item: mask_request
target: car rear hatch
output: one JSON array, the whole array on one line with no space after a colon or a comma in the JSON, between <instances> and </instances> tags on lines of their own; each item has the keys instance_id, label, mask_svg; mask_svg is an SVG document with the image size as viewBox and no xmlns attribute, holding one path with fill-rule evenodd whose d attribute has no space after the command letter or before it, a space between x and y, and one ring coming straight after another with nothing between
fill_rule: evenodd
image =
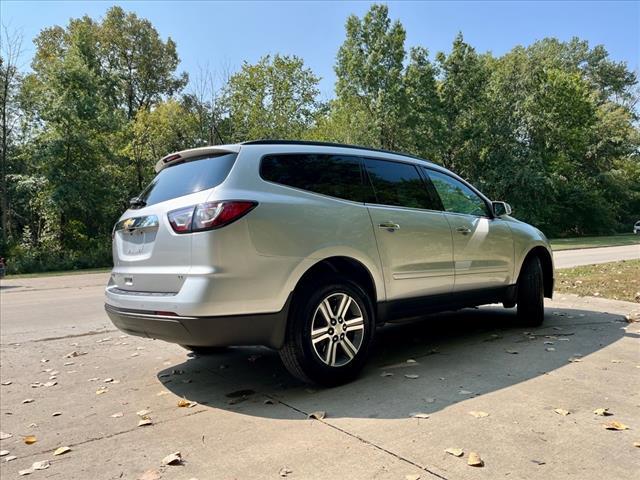
<instances>
[{"instance_id":1,"label":"car rear hatch","mask_svg":"<svg viewBox=\"0 0 640 480\"><path fill-rule=\"evenodd\" d=\"M168 213L206 202L213 189L225 180L235 161L238 152L217 148L207 148L183 152L165 157L156 167L158 174L139 196L131 200L132 207L125 212L113 230L113 252L114 268L111 276L110 287L114 293L151 295L170 295L178 292L191 268L191 251L192 235L177 233L169 222Z\"/></svg>"}]
</instances>

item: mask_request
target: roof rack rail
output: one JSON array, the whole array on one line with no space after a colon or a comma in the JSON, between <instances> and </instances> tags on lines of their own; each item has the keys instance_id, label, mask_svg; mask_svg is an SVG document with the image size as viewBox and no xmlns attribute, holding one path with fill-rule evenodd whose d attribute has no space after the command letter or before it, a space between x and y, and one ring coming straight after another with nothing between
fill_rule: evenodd
<instances>
[{"instance_id":1,"label":"roof rack rail","mask_svg":"<svg viewBox=\"0 0 640 480\"><path fill-rule=\"evenodd\" d=\"M266 139L261 139L259 140L255 140L242 142L241 145L295 145L318 146L324 146L357 149L392 154L403 156L424 161L430 162L430 161L420 157L411 154L382 149L374 148L358 145L337 143L333 142L314 141L294 140Z\"/></svg>"}]
</instances>

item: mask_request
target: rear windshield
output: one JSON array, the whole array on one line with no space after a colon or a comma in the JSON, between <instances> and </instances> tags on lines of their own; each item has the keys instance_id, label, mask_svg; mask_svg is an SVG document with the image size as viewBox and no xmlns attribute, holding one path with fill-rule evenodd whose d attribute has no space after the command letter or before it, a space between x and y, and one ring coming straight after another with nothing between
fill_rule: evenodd
<instances>
[{"instance_id":1,"label":"rear windshield","mask_svg":"<svg viewBox=\"0 0 640 480\"><path fill-rule=\"evenodd\" d=\"M235 161L237 154L231 153L217 156L210 156L181 163L163 169L143 191L138 198L147 205L151 205L175 198L215 187L225 180Z\"/></svg>"}]
</instances>

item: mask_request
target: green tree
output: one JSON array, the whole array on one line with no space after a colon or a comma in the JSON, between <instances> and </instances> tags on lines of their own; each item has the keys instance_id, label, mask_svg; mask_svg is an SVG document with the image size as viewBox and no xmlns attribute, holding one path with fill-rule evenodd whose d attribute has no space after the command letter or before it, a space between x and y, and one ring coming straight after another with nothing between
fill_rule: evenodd
<instances>
[{"instance_id":1,"label":"green tree","mask_svg":"<svg viewBox=\"0 0 640 480\"><path fill-rule=\"evenodd\" d=\"M344 117L352 113L359 119L367 120L353 126L373 131L374 142L371 146L389 149L401 149L405 143L407 99L403 83L404 61L406 53L404 47L406 33L400 22L391 22L386 5L374 4L362 19L352 14L346 21L346 39L338 51L335 70L337 76L335 114Z\"/></svg>"},{"instance_id":2,"label":"green tree","mask_svg":"<svg viewBox=\"0 0 640 480\"><path fill-rule=\"evenodd\" d=\"M238 73L231 76L224 90L224 101L232 130L232 138L236 141L251 139L270 138L293 139L302 138L314 123L319 106L317 98L319 78L315 76L311 70L305 67L302 59L295 56L267 55L253 65L245 62Z\"/></svg>"},{"instance_id":3,"label":"green tree","mask_svg":"<svg viewBox=\"0 0 640 480\"><path fill-rule=\"evenodd\" d=\"M110 87L118 106L123 107L129 120L133 119L139 109L150 108L164 98L180 91L188 83L188 75L184 72L174 75L179 63L179 58L175 42L170 38L163 42L157 31L148 20L139 18L135 13L128 13L118 6L113 6L108 10L104 19L100 26L99 37L100 55L104 60L110 79L113 83Z\"/></svg>"}]
</instances>

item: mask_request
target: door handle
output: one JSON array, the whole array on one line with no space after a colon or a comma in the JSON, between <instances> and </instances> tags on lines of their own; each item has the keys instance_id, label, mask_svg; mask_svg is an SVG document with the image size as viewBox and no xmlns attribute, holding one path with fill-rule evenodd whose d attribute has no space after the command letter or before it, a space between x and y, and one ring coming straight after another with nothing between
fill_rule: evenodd
<instances>
[{"instance_id":1,"label":"door handle","mask_svg":"<svg viewBox=\"0 0 640 480\"><path fill-rule=\"evenodd\" d=\"M390 222L384 222L379 224L379 228L389 230L387 231L392 231L399 230L400 226L398 224L388 221Z\"/></svg>"},{"instance_id":2,"label":"door handle","mask_svg":"<svg viewBox=\"0 0 640 480\"><path fill-rule=\"evenodd\" d=\"M464 235L471 233L471 229L470 229L466 227L461 227L463 226L456 228L456 231Z\"/></svg>"}]
</instances>

